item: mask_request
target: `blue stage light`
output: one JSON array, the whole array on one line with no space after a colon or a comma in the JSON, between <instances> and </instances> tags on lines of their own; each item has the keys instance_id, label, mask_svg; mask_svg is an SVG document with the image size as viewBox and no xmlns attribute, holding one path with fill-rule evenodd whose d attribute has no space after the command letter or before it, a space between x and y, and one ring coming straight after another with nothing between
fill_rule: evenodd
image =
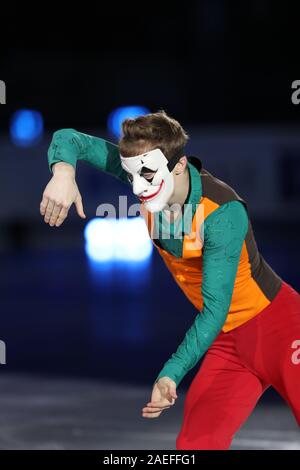
<instances>
[{"instance_id":1,"label":"blue stage light","mask_svg":"<svg viewBox=\"0 0 300 470\"><path fill-rule=\"evenodd\" d=\"M23 147L29 147L35 144L39 140L43 133L43 119L41 113L37 111L27 109L23 109L18 111L14 113L11 119L10 130L11 139L15 145Z\"/></svg>"},{"instance_id":2,"label":"blue stage light","mask_svg":"<svg viewBox=\"0 0 300 470\"><path fill-rule=\"evenodd\" d=\"M124 120L128 118L134 119L136 117L150 113L150 111L146 107L140 106L123 106L125 107L120 107L111 112L108 118L108 122L107 124L109 132L115 137L119 139L121 136L121 125Z\"/></svg>"},{"instance_id":3,"label":"blue stage light","mask_svg":"<svg viewBox=\"0 0 300 470\"><path fill-rule=\"evenodd\" d=\"M86 254L91 260L97 262L120 261L124 261L128 263L135 262L144 261L150 258L153 249L144 220L140 217L133 218L109 219L96 218L90 221L86 226L84 234L86 242Z\"/></svg>"}]
</instances>

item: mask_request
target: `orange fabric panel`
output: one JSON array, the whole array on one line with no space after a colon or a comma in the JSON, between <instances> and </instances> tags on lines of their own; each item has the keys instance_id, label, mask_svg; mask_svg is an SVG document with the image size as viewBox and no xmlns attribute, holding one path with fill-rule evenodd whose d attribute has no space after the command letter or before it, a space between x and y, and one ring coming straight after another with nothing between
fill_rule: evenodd
<instances>
[{"instance_id":1,"label":"orange fabric panel","mask_svg":"<svg viewBox=\"0 0 300 470\"><path fill-rule=\"evenodd\" d=\"M194 216L190 234L185 236L183 242L183 257L177 258L163 249L155 245L163 259L167 267L173 275L175 281L198 311L202 310L203 306L203 300L201 291L202 281L202 250L203 242L200 238L200 227L203 222L219 205L205 197L200 200L199 205ZM270 302L265 296L251 275L251 269L246 244L244 241L242 249L236 277L233 292L232 299L226 321L222 329L225 333L241 325L249 320L262 311ZM145 209L141 207L141 213L147 222L148 230L153 236L154 224L154 214L148 213Z\"/></svg>"}]
</instances>

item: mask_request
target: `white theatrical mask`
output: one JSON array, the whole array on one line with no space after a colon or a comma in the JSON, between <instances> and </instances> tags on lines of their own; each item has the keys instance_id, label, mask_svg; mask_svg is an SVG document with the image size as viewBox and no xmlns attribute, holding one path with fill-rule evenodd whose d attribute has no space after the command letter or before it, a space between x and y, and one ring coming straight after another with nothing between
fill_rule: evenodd
<instances>
[{"instance_id":1,"label":"white theatrical mask","mask_svg":"<svg viewBox=\"0 0 300 470\"><path fill-rule=\"evenodd\" d=\"M169 162L168 160L160 149L155 149L134 157L124 157L120 155L122 168L128 173L129 179L133 187L133 192L141 201L149 212L158 212L162 210L166 207L174 189L174 177L168 166ZM143 172L155 172L153 179L149 181L144 177L142 175Z\"/></svg>"}]
</instances>

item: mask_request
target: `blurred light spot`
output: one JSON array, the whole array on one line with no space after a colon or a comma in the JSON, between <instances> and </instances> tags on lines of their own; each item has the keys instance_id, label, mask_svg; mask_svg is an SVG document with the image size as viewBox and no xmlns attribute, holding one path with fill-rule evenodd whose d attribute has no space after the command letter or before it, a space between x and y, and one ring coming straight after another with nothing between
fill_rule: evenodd
<instances>
[{"instance_id":1,"label":"blurred light spot","mask_svg":"<svg viewBox=\"0 0 300 470\"><path fill-rule=\"evenodd\" d=\"M110 219L96 218L90 221L86 226L84 234L86 242L85 250L87 255L92 261L99 262L122 261L133 263L147 260L151 255L153 247L144 220L140 217L132 218Z\"/></svg>"},{"instance_id":2,"label":"blurred light spot","mask_svg":"<svg viewBox=\"0 0 300 470\"><path fill-rule=\"evenodd\" d=\"M11 139L15 145L24 147L28 147L34 145L39 140L43 133L43 119L41 113L37 111L23 109L25 110L20 110L14 113L11 119L10 130Z\"/></svg>"},{"instance_id":3,"label":"blurred light spot","mask_svg":"<svg viewBox=\"0 0 300 470\"><path fill-rule=\"evenodd\" d=\"M121 126L123 121L128 118L134 119L135 118L142 115L149 114L150 112L146 107L140 106L127 106L125 107L120 107L111 112L108 118L108 122L107 124L109 132L117 138L121 138Z\"/></svg>"}]
</instances>

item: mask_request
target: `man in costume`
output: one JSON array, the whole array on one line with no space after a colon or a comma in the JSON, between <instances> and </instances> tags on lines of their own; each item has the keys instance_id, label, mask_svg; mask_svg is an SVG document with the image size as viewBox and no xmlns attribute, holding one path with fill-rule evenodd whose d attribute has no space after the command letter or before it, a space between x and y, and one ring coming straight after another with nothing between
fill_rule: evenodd
<instances>
[{"instance_id":1,"label":"man in costume","mask_svg":"<svg viewBox=\"0 0 300 470\"><path fill-rule=\"evenodd\" d=\"M198 311L194 321L178 348L164 365L153 386L151 401L141 410L144 418L155 418L176 402L176 389L185 375L206 352L205 357L189 388L185 401L183 423L176 442L176 449L228 449L235 434L250 414L259 398L267 387L273 386L286 401L300 425L300 295L274 272L258 251L245 202L232 188L206 171L197 157L186 157L185 148L188 137L180 124L162 111L122 122L123 134L117 146L103 139L87 135L71 129L65 129L55 132L48 153L50 169L54 174L44 191L40 209L46 223L59 227L67 217L70 206L75 203L79 216L85 218L81 196L75 180L76 161L85 161L131 185L134 193L141 201L141 210L153 242L177 283Z\"/></svg>"}]
</instances>

